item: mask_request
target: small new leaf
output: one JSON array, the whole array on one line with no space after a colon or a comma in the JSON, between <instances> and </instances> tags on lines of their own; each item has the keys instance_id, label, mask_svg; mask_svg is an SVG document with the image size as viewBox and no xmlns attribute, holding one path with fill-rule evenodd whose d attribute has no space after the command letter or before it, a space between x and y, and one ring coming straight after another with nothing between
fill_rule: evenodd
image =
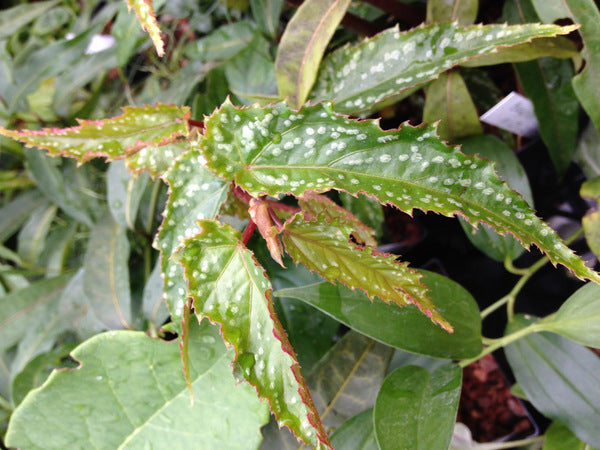
<instances>
[{"instance_id":1,"label":"small new leaf","mask_svg":"<svg viewBox=\"0 0 600 450\"><path fill-rule=\"evenodd\" d=\"M280 425L289 427L299 439L310 445L329 444L328 439L303 379L293 350L281 325L274 312L271 294L271 286L264 271L247 248L241 243L239 234L229 226L209 220L198 221L202 232L185 241L185 245L179 248L173 256L181 262L184 269L190 295L193 299L195 311L198 317L207 317L213 322L219 322L224 340L235 347L234 374L239 381L246 380L255 386L260 397L267 399Z\"/></svg>"},{"instance_id":2,"label":"small new leaf","mask_svg":"<svg viewBox=\"0 0 600 450\"><path fill-rule=\"evenodd\" d=\"M427 289L420 281L421 275L418 271L410 269L406 263L396 262L396 256L379 252L371 247L360 248L349 241L351 230L335 222L329 224L312 221L305 221L303 214L299 213L284 225L282 237L286 250L296 263L302 263L310 269L316 271L329 281L339 281L351 288L364 290L372 301L375 295L386 302L393 302L401 306L414 304L434 322L452 333L452 327L441 316L427 295Z\"/></svg>"},{"instance_id":3,"label":"small new leaf","mask_svg":"<svg viewBox=\"0 0 600 450\"><path fill-rule=\"evenodd\" d=\"M129 10L134 9L143 30L149 34L156 49L158 56L164 56L164 43L161 37L161 33L153 9L152 0L127 0L127 3Z\"/></svg>"},{"instance_id":4,"label":"small new leaf","mask_svg":"<svg viewBox=\"0 0 600 450\"><path fill-rule=\"evenodd\" d=\"M250 201L250 206L248 211L252 220L256 225L261 235L266 242L271 256L279 265L285 268L282 260L283 250L278 235L278 231L272 220L269 210L269 205L265 200L252 198Z\"/></svg>"},{"instance_id":5,"label":"small new leaf","mask_svg":"<svg viewBox=\"0 0 600 450\"><path fill-rule=\"evenodd\" d=\"M46 149L52 155L61 155L74 158L83 163L95 157L105 157L111 160L124 158L148 146L161 146L174 141L181 136L185 136L189 134L188 120L191 114L189 107L180 107L163 104L153 106L133 107L127 106L123 108L124 113L120 116L99 121L78 120L79 126L64 129L52 128L46 128L40 131L22 130L10 130L0 127L0 134L25 143L27 147L35 146Z\"/></svg>"}]
</instances>

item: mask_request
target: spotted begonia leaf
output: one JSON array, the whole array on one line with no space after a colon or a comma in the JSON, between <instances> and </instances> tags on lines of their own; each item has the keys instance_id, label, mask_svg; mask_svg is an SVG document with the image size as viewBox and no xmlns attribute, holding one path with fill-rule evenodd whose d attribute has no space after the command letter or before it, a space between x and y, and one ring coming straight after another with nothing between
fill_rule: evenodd
<instances>
[{"instance_id":1,"label":"spotted begonia leaf","mask_svg":"<svg viewBox=\"0 0 600 450\"><path fill-rule=\"evenodd\" d=\"M164 280L164 288L163 295L172 317L173 325L177 331L181 331L180 327L183 316L186 294L186 287L181 266L170 259L173 252L181 243L184 238L192 236L198 232L196 221L200 219L215 218L229 191L229 183L207 171L204 167L204 157L197 151L190 151L179 158L168 172L164 175L163 179L169 186L169 198L164 213L164 218L153 245L161 252L161 269Z\"/></svg>"},{"instance_id":2,"label":"spotted begonia leaf","mask_svg":"<svg viewBox=\"0 0 600 450\"><path fill-rule=\"evenodd\" d=\"M152 177L160 177L164 175L169 168L179 156L192 149L192 143L188 140L178 140L161 146L152 145L144 147L135 153L127 156L125 159L126 166L131 172L138 173L142 171L148 171Z\"/></svg>"},{"instance_id":3,"label":"spotted begonia leaf","mask_svg":"<svg viewBox=\"0 0 600 450\"><path fill-rule=\"evenodd\" d=\"M352 228L352 235L358 244L376 246L377 243L374 237L375 231L363 223L353 214L346 209L338 205L326 196L308 192L298 199L300 207L304 213L304 217L308 219L322 217L329 223L335 220Z\"/></svg>"},{"instance_id":4,"label":"spotted begonia leaf","mask_svg":"<svg viewBox=\"0 0 600 450\"><path fill-rule=\"evenodd\" d=\"M76 158L81 164L95 157L106 157L110 159L122 159L150 145L158 146L173 142L178 136L187 136L189 132L188 121L191 113L188 107L181 107L163 104L158 104L154 106L134 107L127 106L123 108L124 113L120 116L99 121L78 120L79 126L61 129L55 128L46 128L40 131L22 130L10 130L0 127L0 134L25 143L29 147L35 146L46 149L52 155L61 155Z\"/></svg>"},{"instance_id":5,"label":"spotted begonia leaf","mask_svg":"<svg viewBox=\"0 0 600 450\"><path fill-rule=\"evenodd\" d=\"M133 8L138 18L143 30L148 32L159 56L164 56L164 43L161 37L161 33L153 10L152 0L127 0L127 4L129 9Z\"/></svg>"},{"instance_id":6,"label":"spotted begonia leaf","mask_svg":"<svg viewBox=\"0 0 600 450\"><path fill-rule=\"evenodd\" d=\"M319 104L292 111L283 102L263 108L256 106L238 109L226 102L222 108L205 121L206 129L201 144L209 169L240 186L254 196L266 194L274 196L285 193L301 196L307 191L322 192L335 189L353 194L364 193L384 204L393 205L408 212L415 208L437 212L448 216L462 215L474 226L482 221L492 226L501 234L513 233L526 248L534 243L555 262L565 265L580 277L600 281L600 276L588 267L567 247L553 230L539 218L524 200L497 177L491 162L461 153L458 147L446 146L436 135L435 127L430 125L414 127L405 124L397 130L383 131L374 120L356 121L335 113L330 103Z\"/></svg>"},{"instance_id":7,"label":"spotted begonia leaf","mask_svg":"<svg viewBox=\"0 0 600 450\"><path fill-rule=\"evenodd\" d=\"M302 263L311 270L316 271L329 281L334 282L338 280L353 289L361 289L372 299L376 296L388 303L392 302L401 306L414 304L434 322L452 333L452 327L441 316L427 295L428 290L420 280L422 276L419 272L408 267L406 263L396 262L397 256L380 252L370 246L360 247L349 241L351 228L341 226L335 221L329 224L313 220L305 221L303 214L299 213L291 220L285 223L282 234L282 238L287 252L296 263Z\"/></svg>"},{"instance_id":8,"label":"spotted begonia leaf","mask_svg":"<svg viewBox=\"0 0 600 450\"><path fill-rule=\"evenodd\" d=\"M520 44L539 37L549 37L573 31L577 27L533 24L510 26L506 24L462 27L454 22L423 26L401 33L397 27L389 29L353 47L346 46L334 52L323 61L312 95L317 100L336 100L335 109L341 112L358 113L369 111L387 103L398 100L409 93L411 89L438 77L444 71L478 57L496 52L500 49Z\"/></svg>"},{"instance_id":9,"label":"spotted begonia leaf","mask_svg":"<svg viewBox=\"0 0 600 450\"><path fill-rule=\"evenodd\" d=\"M327 437L301 374L294 352L281 325L274 312L270 284L263 269L255 259L252 253L240 241L241 235L228 225L221 225L216 221L202 220L197 223L202 230L199 234L186 240L184 246L179 248L174 255L183 265L190 295L193 299L195 311L198 317L208 317L211 321L220 323L224 340L235 347L234 376L240 381L245 379L255 386L260 397L268 399L270 406L280 425L289 427L298 438L311 445L329 445Z\"/></svg>"}]
</instances>

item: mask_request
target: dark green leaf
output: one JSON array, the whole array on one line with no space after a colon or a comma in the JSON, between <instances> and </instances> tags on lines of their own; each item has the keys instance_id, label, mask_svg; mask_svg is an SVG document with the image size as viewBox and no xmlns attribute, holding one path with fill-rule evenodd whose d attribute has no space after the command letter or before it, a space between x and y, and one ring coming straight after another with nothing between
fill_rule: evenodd
<instances>
[{"instance_id":1,"label":"dark green leaf","mask_svg":"<svg viewBox=\"0 0 600 450\"><path fill-rule=\"evenodd\" d=\"M368 409L348 420L334 432L331 438L332 446L337 449L352 450L379 450L375 435L373 420L373 409Z\"/></svg>"},{"instance_id":2,"label":"dark green leaf","mask_svg":"<svg viewBox=\"0 0 600 450\"><path fill-rule=\"evenodd\" d=\"M374 410L374 425L377 441L381 450L405 448L429 450L434 449L447 449L450 443L456 418L461 388L462 370L457 364L450 363L430 372L419 366L407 366L399 368L386 377L377 397Z\"/></svg>"},{"instance_id":3,"label":"dark green leaf","mask_svg":"<svg viewBox=\"0 0 600 450\"><path fill-rule=\"evenodd\" d=\"M258 403L252 388L244 384L236 386L228 365L232 355L221 343L216 327L206 324L194 327L190 343L192 389L201 395L201 400L190 406L190 398L181 369L181 362L177 343L154 340L139 332L115 331L98 335L73 350L72 356L80 362L80 368L53 372L43 386L31 392L14 412L6 439L8 446L35 449L93 448L104 449L135 449L152 447L169 448L218 448L226 441L228 448L246 448L257 446L261 439L258 428L268 420L267 405Z\"/></svg>"},{"instance_id":4,"label":"dark green leaf","mask_svg":"<svg viewBox=\"0 0 600 450\"><path fill-rule=\"evenodd\" d=\"M351 0L306 0L300 5L287 25L279 44L275 63L276 69L276 75L280 98L288 98L292 107L297 108L304 104L315 81L324 52L330 40L345 14Z\"/></svg>"},{"instance_id":5,"label":"dark green leaf","mask_svg":"<svg viewBox=\"0 0 600 450\"><path fill-rule=\"evenodd\" d=\"M530 334L505 347L505 353L517 381L527 396L528 400L544 415L554 420L559 420L567 426L581 439L590 444L600 443L600 430L597 425L600 414L600 359L591 350L553 333L542 332ZM534 319L519 315L507 326L506 334L515 332L534 322Z\"/></svg>"},{"instance_id":6,"label":"dark green leaf","mask_svg":"<svg viewBox=\"0 0 600 450\"><path fill-rule=\"evenodd\" d=\"M459 285L440 275L425 271L423 281L430 290L429 295L441 313L454 327L454 332L450 334L435 325L419 312L415 305L400 308L393 304L387 304L377 299L372 302L363 294L341 286L323 282L301 287L277 290L275 296L296 298L306 302L328 314L350 327L385 344L413 352L442 358L457 359L472 357L478 354L482 348L480 331L481 327L478 307L471 295Z\"/></svg>"}]
</instances>

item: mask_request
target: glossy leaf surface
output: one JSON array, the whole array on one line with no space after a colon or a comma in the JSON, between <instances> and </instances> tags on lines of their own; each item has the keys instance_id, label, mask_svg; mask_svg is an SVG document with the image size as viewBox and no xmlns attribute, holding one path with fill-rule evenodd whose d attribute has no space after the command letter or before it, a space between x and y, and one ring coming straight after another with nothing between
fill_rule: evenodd
<instances>
[{"instance_id":1,"label":"glossy leaf surface","mask_svg":"<svg viewBox=\"0 0 600 450\"><path fill-rule=\"evenodd\" d=\"M150 339L142 332L118 331L97 335L76 348L71 355L80 363L80 368L53 372L44 386L30 392L13 415L7 436L7 444L14 447L47 449L76 447L101 449L159 447L191 448L200 445L215 449L225 440L230 448L247 448L260 442L261 438L258 428L268 420L267 406L259 403L252 388L246 385L236 385L228 365L233 352L226 351L215 328L205 323L202 327L196 326L190 342L192 388L197 392L202 392L202 401L190 406L189 396L181 370L181 362L177 343Z\"/></svg>"},{"instance_id":2,"label":"glossy leaf surface","mask_svg":"<svg viewBox=\"0 0 600 450\"><path fill-rule=\"evenodd\" d=\"M111 159L120 159L149 145L162 145L173 141L179 136L187 136L189 131L187 121L190 116L189 108L157 104L156 106L134 107L123 107L124 113L120 116L100 121L79 120L79 126L63 129L57 129L47 128L41 131L27 131L10 130L0 127L0 134L7 136L24 143L29 147L35 146L46 149L53 155L62 155L75 158L82 163L99 156L107 157Z\"/></svg>"},{"instance_id":3,"label":"glossy leaf surface","mask_svg":"<svg viewBox=\"0 0 600 450\"><path fill-rule=\"evenodd\" d=\"M153 8L152 0L126 0L129 8L133 8L144 31L148 32L159 56L164 56L164 45Z\"/></svg>"},{"instance_id":4,"label":"glossy leaf surface","mask_svg":"<svg viewBox=\"0 0 600 450\"><path fill-rule=\"evenodd\" d=\"M419 366L405 366L395 370L385 380L378 394L374 410L375 433L381 450L404 448L429 450L447 448L450 443L457 413L461 387L462 370L458 365L452 363L440 367L431 372Z\"/></svg>"},{"instance_id":5,"label":"glossy leaf surface","mask_svg":"<svg viewBox=\"0 0 600 450\"><path fill-rule=\"evenodd\" d=\"M439 74L455 66L484 55L497 52L500 46L508 47L529 41L534 38L568 33L574 28L535 24L515 26L496 25L461 27L454 22L419 27L403 33L396 28L389 29L354 47L346 46L332 53L322 64L312 95L317 100L335 99L335 110L355 114L372 110L379 105L403 98L403 92L437 78ZM360 77L356 72L361 71Z\"/></svg>"},{"instance_id":6,"label":"glossy leaf surface","mask_svg":"<svg viewBox=\"0 0 600 450\"><path fill-rule=\"evenodd\" d=\"M337 429L331 437L331 441L334 448L354 450L379 450L375 436L373 421L373 409L371 408L359 414L348 420Z\"/></svg>"},{"instance_id":7,"label":"glossy leaf surface","mask_svg":"<svg viewBox=\"0 0 600 450\"><path fill-rule=\"evenodd\" d=\"M580 277L600 280L599 276L591 270L565 245L551 228L540 220L522 198L496 177L492 162L464 155L456 148L447 146L436 137L435 128L430 126L412 127L405 125L398 130L383 132L375 121L354 121L334 113L330 103L304 107L296 113L282 103L263 108L254 107L238 109L226 102L222 108L206 120L206 128L202 146L209 169L229 180L233 180L252 195L290 193L299 197L307 191L343 190L352 194L365 193L385 204L391 204L409 213L414 208L434 211L449 216L457 214L465 217L474 225L481 221L490 224L501 234L512 233L527 247L534 242L553 262L567 266Z\"/></svg>"},{"instance_id":8,"label":"glossy leaf surface","mask_svg":"<svg viewBox=\"0 0 600 450\"><path fill-rule=\"evenodd\" d=\"M505 347L505 353L517 381L527 396L528 400L541 412L549 418L560 421L566 425L581 439L588 443L600 443L600 430L597 425L600 414L600 360L591 350L553 333L542 332L528 335ZM534 319L519 315L507 328L507 333L512 333L534 322Z\"/></svg>"},{"instance_id":9,"label":"glossy leaf surface","mask_svg":"<svg viewBox=\"0 0 600 450\"><path fill-rule=\"evenodd\" d=\"M220 323L224 340L235 348L236 354L233 363L235 376L238 381L247 380L255 387L260 397L268 399L272 411L276 416L280 425L289 427L298 438L311 445L328 444L328 440L301 374L293 351L273 309L270 285L262 268L258 264L251 253L239 240L241 236L228 225L219 225L216 221L204 220L198 222L202 231L184 242L185 246L179 249L174 255L183 265L190 295L193 299L193 306L198 317L208 317L211 321Z\"/></svg>"},{"instance_id":10,"label":"glossy leaf surface","mask_svg":"<svg viewBox=\"0 0 600 450\"><path fill-rule=\"evenodd\" d=\"M417 353L441 358L458 359L476 356L481 350L481 324L477 304L470 294L458 284L438 274L424 271L423 283L429 288L429 295L441 314L454 326L454 332L449 334L426 318L414 305L399 308L394 304L387 304L377 298L372 302L362 292L354 292L341 285L334 285L324 282L293 288L281 289L275 292L277 297L289 297L301 300L317 308L355 330L391 346Z\"/></svg>"},{"instance_id":11,"label":"glossy leaf surface","mask_svg":"<svg viewBox=\"0 0 600 450\"><path fill-rule=\"evenodd\" d=\"M350 3L350 0L306 0L300 5L287 25L284 33L281 38L275 63L278 89L280 98L289 98L291 106L298 107L305 102L316 78L320 63L328 43L342 19Z\"/></svg>"}]
</instances>

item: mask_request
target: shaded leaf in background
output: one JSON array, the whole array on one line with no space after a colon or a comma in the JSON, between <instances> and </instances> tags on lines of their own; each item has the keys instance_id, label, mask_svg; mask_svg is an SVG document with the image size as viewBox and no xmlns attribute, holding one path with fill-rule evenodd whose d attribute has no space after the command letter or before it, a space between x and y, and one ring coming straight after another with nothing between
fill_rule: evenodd
<instances>
[{"instance_id":1,"label":"shaded leaf in background","mask_svg":"<svg viewBox=\"0 0 600 450\"><path fill-rule=\"evenodd\" d=\"M9 202L0 208L0 242L4 242L16 232L26 221L35 210L46 203L46 199L39 190L33 189L18 194Z\"/></svg>"},{"instance_id":2,"label":"shaded leaf in background","mask_svg":"<svg viewBox=\"0 0 600 450\"><path fill-rule=\"evenodd\" d=\"M500 178L506 181L512 189L521 194L529 205L533 205L533 197L526 173L520 162L513 152L504 142L492 135L486 134L478 136L473 136L459 141L465 154L476 154L481 157L488 159L497 163L495 168ZM460 219L461 225L470 241L480 250L490 257L500 262L504 262L507 257L512 261L521 255L524 251L523 247L512 234L500 235L489 225L481 222L476 229L461 217Z\"/></svg>"},{"instance_id":3,"label":"shaded leaf in background","mask_svg":"<svg viewBox=\"0 0 600 450\"><path fill-rule=\"evenodd\" d=\"M161 37L161 33L153 9L152 0L127 0L128 7L134 9L143 30L148 33L156 49L158 56L164 56L164 43Z\"/></svg>"},{"instance_id":4,"label":"shaded leaf in background","mask_svg":"<svg viewBox=\"0 0 600 450\"><path fill-rule=\"evenodd\" d=\"M393 353L393 348L384 345L354 331L349 331L338 341L316 365L306 378L316 407L319 411L324 425L327 429L336 428L358 413L373 406Z\"/></svg>"},{"instance_id":5,"label":"shaded leaf in background","mask_svg":"<svg viewBox=\"0 0 600 450\"><path fill-rule=\"evenodd\" d=\"M150 275L147 280L143 290L142 303L142 313L145 319L151 322L155 327L159 327L169 318L169 314L166 303L163 297L163 280L161 274L161 263L158 259Z\"/></svg>"},{"instance_id":6,"label":"shaded leaf in background","mask_svg":"<svg viewBox=\"0 0 600 450\"><path fill-rule=\"evenodd\" d=\"M442 74L428 85L426 89L426 99L423 114L423 121L432 123L441 120L437 127L437 132L440 138L453 142L460 138L468 136L481 134L483 130L479 120L479 116L463 79L458 71L449 71Z\"/></svg>"},{"instance_id":7,"label":"shaded leaf in background","mask_svg":"<svg viewBox=\"0 0 600 450\"><path fill-rule=\"evenodd\" d=\"M582 169L588 179L591 179L600 176L600 145L598 133L593 124L589 123L584 129L578 141L575 156L576 161Z\"/></svg>"},{"instance_id":8,"label":"shaded leaf in background","mask_svg":"<svg viewBox=\"0 0 600 450\"><path fill-rule=\"evenodd\" d=\"M331 442L334 448L348 450L379 450L375 434L373 420L373 409L370 408L349 419L345 422L335 431L331 437Z\"/></svg>"},{"instance_id":9,"label":"shaded leaf in background","mask_svg":"<svg viewBox=\"0 0 600 450\"><path fill-rule=\"evenodd\" d=\"M80 363L80 368L53 372L43 387L30 392L13 414L6 439L7 445L25 448L43 448L92 447L100 449L158 447L193 448L201 444L207 448L216 448L227 442L229 448L247 448L260 442L259 427L269 419L267 405L259 403L252 388L246 384L235 385L229 364L233 351L226 351L215 327L206 323L193 327L190 343L192 389L202 393L202 400L190 406L189 395L181 369L181 361L177 343L154 340L140 332L114 331L95 336L75 349L71 355Z\"/></svg>"},{"instance_id":10,"label":"shaded leaf in background","mask_svg":"<svg viewBox=\"0 0 600 450\"><path fill-rule=\"evenodd\" d=\"M593 450L593 449L574 435L569 428L558 421L553 421L546 431L543 450L562 450L566 449L573 450Z\"/></svg>"},{"instance_id":11,"label":"shaded leaf in background","mask_svg":"<svg viewBox=\"0 0 600 450\"><path fill-rule=\"evenodd\" d=\"M346 209L352 213L363 223L375 231L375 238L378 239L382 237L385 219L382 205L377 201L365 195L354 196L343 192L339 192L340 198L345 209Z\"/></svg>"},{"instance_id":12,"label":"shaded leaf in background","mask_svg":"<svg viewBox=\"0 0 600 450\"><path fill-rule=\"evenodd\" d=\"M446 449L450 443L456 418L461 388L462 370L457 364L449 363L430 372L422 367L414 366L405 366L396 370L386 377L377 397L374 410L374 425L377 441L381 450L405 448L426 450L435 449Z\"/></svg>"},{"instance_id":13,"label":"shaded leaf in background","mask_svg":"<svg viewBox=\"0 0 600 450\"><path fill-rule=\"evenodd\" d=\"M134 14L130 14L129 7L126 2L122 2L116 17L110 29L111 35L115 37L117 63L119 67L124 67L134 53L136 48L139 43L140 29L138 24L138 20Z\"/></svg>"},{"instance_id":14,"label":"shaded leaf in background","mask_svg":"<svg viewBox=\"0 0 600 450\"><path fill-rule=\"evenodd\" d=\"M287 98L293 108L298 108L304 104L315 81L324 52L330 40L345 14L351 0L306 0L298 8L288 23L279 43L275 64L277 83L280 98Z\"/></svg>"},{"instance_id":15,"label":"shaded leaf in background","mask_svg":"<svg viewBox=\"0 0 600 450\"><path fill-rule=\"evenodd\" d=\"M474 23L477 16L478 8L478 0L431 0L427 2L427 23L445 22L452 21L457 21L459 25L466 26Z\"/></svg>"},{"instance_id":16,"label":"shaded leaf in background","mask_svg":"<svg viewBox=\"0 0 600 450\"><path fill-rule=\"evenodd\" d=\"M282 0L250 0L250 4L253 16L259 27L263 32L272 37L274 37L278 32L279 20L284 1Z\"/></svg>"},{"instance_id":17,"label":"shaded leaf in background","mask_svg":"<svg viewBox=\"0 0 600 450\"><path fill-rule=\"evenodd\" d=\"M31 264L38 265L39 258L46 245L46 239L52 223L56 215L57 209L55 204L47 205L38 208L33 212L28 220L20 230L17 239L17 251L23 260Z\"/></svg>"},{"instance_id":18,"label":"shaded leaf in background","mask_svg":"<svg viewBox=\"0 0 600 450\"><path fill-rule=\"evenodd\" d=\"M150 177L148 173L142 173L137 176L131 174L127 169L124 161L119 160L111 162L106 175L107 195L107 201L109 209L113 218L121 227L135 230L135 221L142 197Z\"/></svg>"},{"instance_id":19,"label":"shaded leaf in background","mask_svg":"<svg viewBox=\"0 0 600 450\"><path fill-rule=\"evenodd\" d=\"M28 4L22 4L0 11L0 39L4 39L11 36L14 33L20 28L43 14L60 2L57 0L53 0L51 1L44 1Z\"/></svg>"},{"instance_id":20,"label":"shaded leaf in background","mask_svg":"<svg viewBox=\"0 0 600 450\"><path fill-rule=\"evenodd\" d=\"M538 37L569 33L574 27L560 27L549 25L530 25L516 26L496 25L460 27L455 23L445 23L415 28L406 32L400 32L398 28L391 28L354 47L345 46L335 51L323 61L312 95L315 100L336 99L334 107L339 112L356 114L370 111L399 100L411 93L412 89L436 78L443 72L471 60L476 63L477 59L491 53L495 60L511 47ZM499 52L500 45L504 49Z\"/></svg>"},{"instance_id":21,"label":"shaded leaf in background","mask_svg":"<svg viewBox=\"0 0 600 450\"><path fill-rule=\"evenodd\" d=\"M430 290L429 294L441 313L454 326L454 333L450 334L434 324L421 314L415 306L398 307L394 304L387 304L377 298L372 302L362 293L352 291L344 286L323 282L295 288L281 289L273 294L279 297L289 297L301 300L317 308L355 330L391 346L417 353L441 358L460 359L476 356L481 350L481 324L478 306L470 294L458 284L443 276L430 272L422 271L425 275L423 281Z\"/></svg>"},{"instance_id":22,"label":"shaded leaf in background","mask_svg":"<svg viewBox=\"0 0 600 450\"><path fill-rule=\"evenodd\" d=\"M331 103L323 103L292 111L283 102L266 107L236 108L228 101L205 122L205 134L201 141L201 148L207 160L207 168L228 180L233 180L252 195L278 195L286 192L300 197L307 190L322 192L333 188L355 194L362 192L407 212L417 208L427 211L432 210L448 216L463 215L474 225L481 221L493 225L500 234L513 233L526 248L533 242L556 264L560 263L572 269L579 277L600 280L600 276L586 266L560 239L553 229L539 219L523 199L495 176L492 162L463 155L457 147L448 147L436 137L434 127L425 125L414 128L407 124L394 131L383 132L375 121L354 121L333 112Z\"/></svg>"},{"instance_id":23,"label":"shaded leaf in background","mask_svg":"<svg viewBox=\"0 0 600 450\"><path fill-rule=\"evenodd\" d=\"M90 238L84 258L84 265L83 283L84 291L97 317L108 329L131 328L131 299L128 262L129 258L130 248L125 229L118 224L108 214L92 228Z\"/></svg>"},{"instance_id":24,"label":"shaded leaf in background","mask_svg":"<svg viewBox=\"0 0 600 450\"><path fill-rule=\"evenodd\" d=\"M188 56L195 59L200 59L204 61L221 60L225 60L230 58L249 45L257 34L255 27L251 22L241 20L234 23L222 26L218 28L207 36L199 39L189 46L187 50Z\"/></svg>"},{"instance_id":25,"label":"shaded leaf in background","mask_svg":"<svg viewBox=\"0 0 600 450\"><path fill-rule=\"evenodd\" d=\"M565 338L552 333L542 332L530 334L505 347L505 353L516 380L522 388L530 402L545 416L560 421L570 428L580 439L592 445L600 442L600 430L597 425L600 414L600 358L590 350ZM507 325L506 334L513 333L535 322L535 319L528 316L518 315Z\"/></svg>"}]
</instances>

